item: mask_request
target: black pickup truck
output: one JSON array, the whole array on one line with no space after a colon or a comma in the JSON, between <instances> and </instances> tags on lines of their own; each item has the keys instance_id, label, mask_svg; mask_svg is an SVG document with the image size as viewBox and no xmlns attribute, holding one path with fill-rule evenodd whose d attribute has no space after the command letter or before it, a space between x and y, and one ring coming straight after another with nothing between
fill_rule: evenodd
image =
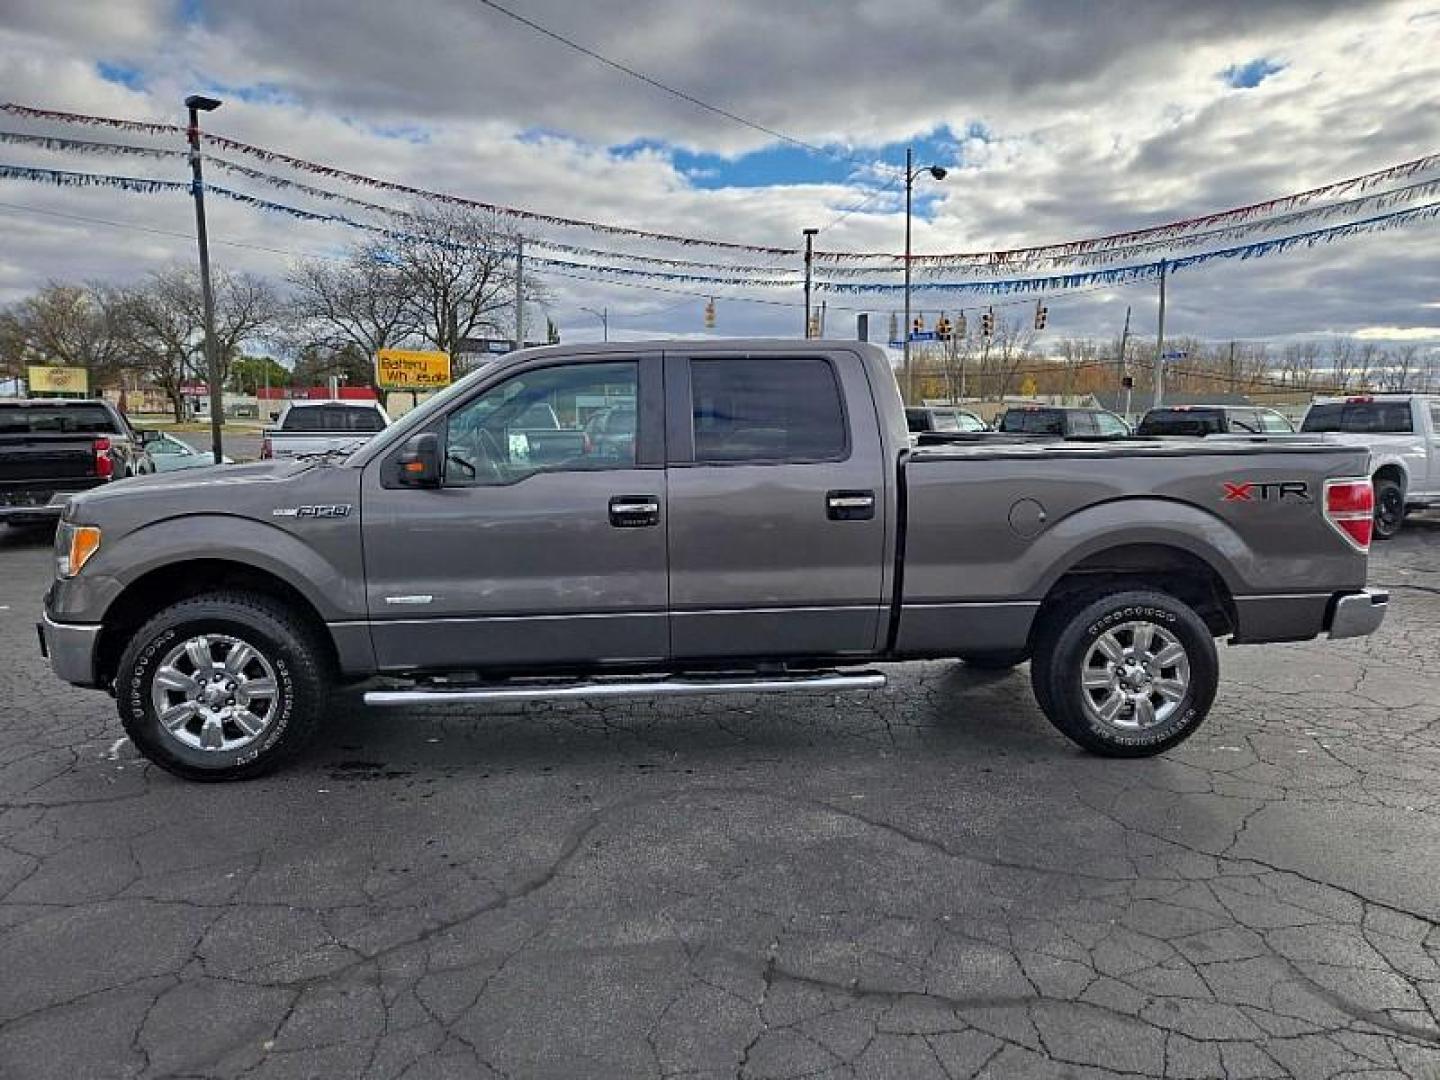
<instances>
[{"instance_id":1,"label":"black pickup truck","mask_svg":"<svg viewBox=\"0 0 1440 1080\"><path fill-rule=\"evenodd\" d=\"M17 527L51 523L58 519L71 495L117 479L153 473L156 469L143 445L150 432L137 432L117 409L103 400L40 399L0 401L0 522Z\"/></svg>"}]
</instances>

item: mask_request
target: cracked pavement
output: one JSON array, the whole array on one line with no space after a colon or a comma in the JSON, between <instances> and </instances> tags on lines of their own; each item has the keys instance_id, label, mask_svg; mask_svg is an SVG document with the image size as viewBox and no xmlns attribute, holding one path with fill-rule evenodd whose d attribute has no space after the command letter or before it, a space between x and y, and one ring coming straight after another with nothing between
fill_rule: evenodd
<instances>
[{"instance_id":1,"label":"cracked pavement","mask_svg":"<svg viewBox=\"0 0 1440 1080\"><path fill-rule=\"evenodd\" d=\"M0 1077L467 1077L1396 1077L1440 1079L1440 519L1421 517L1372 557L1371 582L1392 588L1392 608L1381 633L1363 641L1222 649L1223 682L1210 721L1187 744L1156 760L1114 761L1085 756L1048 726L1030 697L1027 670L994 675L943 661L891 668L891 687L875 694L368 712L347 697L309 754L276 776L241 785L187 785L147 765L124 740L109 697L59 684L36 653L33 624L51 563L45 541L0 529L0 939Z\"/></svg>"}]
</instances>

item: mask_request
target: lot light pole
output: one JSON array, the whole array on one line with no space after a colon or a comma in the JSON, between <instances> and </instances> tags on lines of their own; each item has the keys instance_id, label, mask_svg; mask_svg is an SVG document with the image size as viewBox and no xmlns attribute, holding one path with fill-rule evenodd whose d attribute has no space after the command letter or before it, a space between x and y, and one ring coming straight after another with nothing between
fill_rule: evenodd
<instances>
[{"instance_id":1,"label":"lot light pole","mask_svg":"<svg viewBox=\"0 0 1440 1080\"><path fill-rule=\"evenodd\" d=\"M581 310L591 314L600 319L602 323L603 340L608 343L608 305L599 310L589 307L581 306Z\"/></svg>"},{"instance_id":2,"label":"lot light pole","mask_svg":"<svg viewBox=\"0 0 1440 1080\"><path fill-rule=\"evenodd\" d=\"M811 306L812 284L813 240L819 229L811 227L802 230L805 242L804 259L804 338L811 339Z\"/></svg>"},{"instance_id":3,"label":"lot light pole","mask_svg":"<svg viewBox=\"0 0 1440 1080\"><path fill-rule=\"evenodd\" d=\"M927 172L936 182L946 178L947 170L940 166L932 164L917 170L913 168L913 149L907 146L905 173L905 243L904 266L904 321L902 327L902 368L907 404L912 393L910 357L911 296L912 224L912 193L914 181L921 172Z\"/></svg>"},{"instance_id":4,"label":"lot light pole","mask_svg":"<svg viewBox=\"0 0 1440 1080\"><path fill-rule=\"evenodd\" d=\"M190 150L189 158L192 170L192 192L194 197L204 318L205 348L208 371L212 448L215 465L223 462L222 440L223 390L221 383L219 357L216 349L214 319L214 302L210 271L204 199L204 191L200 145L199 113L212 111L220 106L220 100L196 94L185 98L189 121L187 131Z\"/></svg>"}]
</instances>

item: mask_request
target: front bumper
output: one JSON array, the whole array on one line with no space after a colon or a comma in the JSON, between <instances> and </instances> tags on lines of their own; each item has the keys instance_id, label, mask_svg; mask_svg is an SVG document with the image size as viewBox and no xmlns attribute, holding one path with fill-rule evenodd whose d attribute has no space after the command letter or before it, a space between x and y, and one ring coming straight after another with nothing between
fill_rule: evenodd
<instances>
[{"instance_id":1,"label":"front bumper","mask_svg":"<svg viewBox=\"0 0 1440 1080\"><path fill-rule=\"evenodd\" d=\"M95 687L95 652L101 629L100 625L58 623L45 614L37 625L42 655L49 659L53 671L62 680L83 687Z\"/></svg>"},{"instance_id":2,"label":"front bumper","mask_svg":"<svg viewBox=\"0 0 1440 1080\"><path fill-rule=\"evenodd\" d=\"M1327 628L1331 639L1338 639L1365 636L1373 633L1383 622L1388 607L1389 593L1380 589L1365 589L1360 592L1342 595L1336 598L1328 620Z\"/></svg>"}]
</instances>

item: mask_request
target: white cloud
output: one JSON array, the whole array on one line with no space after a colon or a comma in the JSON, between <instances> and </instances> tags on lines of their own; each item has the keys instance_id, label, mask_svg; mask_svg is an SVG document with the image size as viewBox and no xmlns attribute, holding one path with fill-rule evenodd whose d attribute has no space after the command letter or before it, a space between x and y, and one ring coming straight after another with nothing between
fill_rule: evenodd
<instances>
[{"instance_id":1,"label":"white cloud","mask_svg":"<svg viewBox=\"0 0 1440 1080\"><path fill-rule=\"evenodd\" d=\"M597 6L533 0L525 14L692 93L809 141L868 146L980 123L989 137L961 136L953 169L914 228L917 252L1016 246L1110 232L1271 197L1440 149L1433 88L1440 73L1440 27L1424 4L1104 2L1016 0L961 13L942 0L852 0L793 4L641 0ZM466 0L202 3L199 23L180 24L177 4L149 2L56 4L11 0L0 36L0 98L89 112L179 121L183 94L203 85L225 86L226 105L206 123L232 136L373 175L515 206L666 231L786 245L865 196L842 184L798 183L712 190L713 169L684 172L659 148L618 156L605 148L639 138L729 156L764 145L763 137L627 79ZM1440 339L1440 278L1432 254L1439 224L1245 264L1227 264L1175 276L1169 321L1177 333L1254 338L1396 329ZM184 198L51 189L0 181L0 303L50 278L123 278L194 253L189 240L43 216L13 207L68 213L189 235L192 211ZM610 305L613 333L698 332L704 298L555 278L556 318L568 336L598 337L599 325L577 307ZM268 217L219 201L211 210L216 259L233 268L283 273L286 257L225 242L304 252L335 251L350 238L341 230ZM1114 333L1129 302L1142 329L1153 321L1153 286L1050 300L1054 335ZM898 198L881 196L824 232L821 247L894 251L903 237ZM720 298L719 332L798 333L799 312ZM1252 89L1233 89L1220 73L1263 57L1285 67ZM846 326L844 307L870 305L882 325L893 301L832 297L830 326ZM65 167L65 158L0 146L0 161ZM171 176L151 163L92 158L85 167ZM100 62L135 72L135 90L99 77Z\"/></svg>"}]
</instances>

